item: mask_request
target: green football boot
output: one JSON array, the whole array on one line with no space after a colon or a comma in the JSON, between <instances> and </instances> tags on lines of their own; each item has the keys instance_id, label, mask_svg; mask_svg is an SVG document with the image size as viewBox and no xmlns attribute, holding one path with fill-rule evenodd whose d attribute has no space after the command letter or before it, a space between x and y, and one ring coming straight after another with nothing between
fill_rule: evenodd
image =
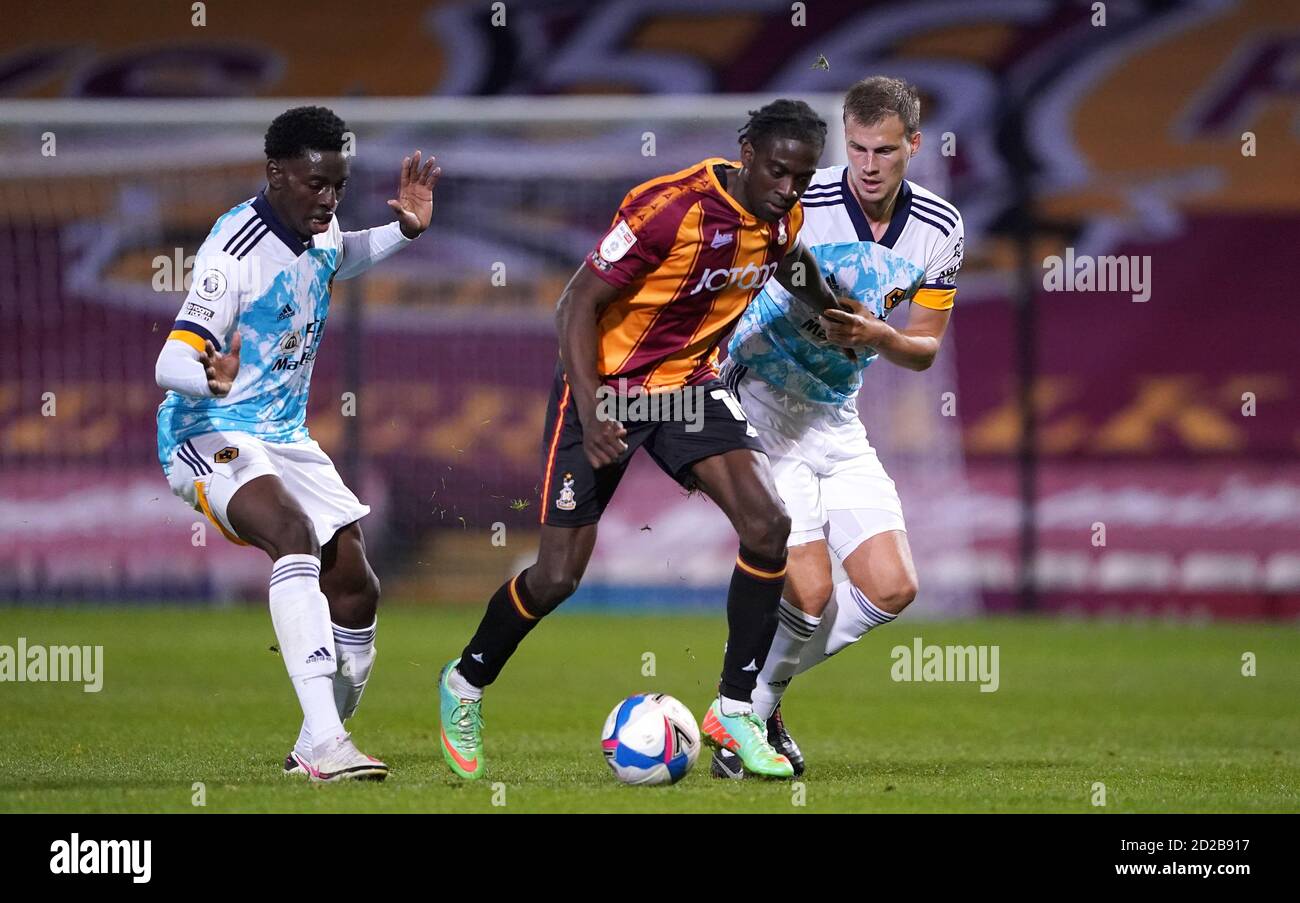
<instances>
[{"instance_id":1,"label":"green football boot","mask_svg":"<svg viewBox=\"0 0 1300 903\"><path fill-rule=\"evenodd\" d=\"M459 657L445 665L441 672L439 680L440 706L440 743L444 758L451 769L460 777L471 780L478 779L484 772L481 735L483 724L481 709L482 700L472 701L459 698L447 684L451 670L459 663Z\"/></svg>"},{"instance_id":2,"label":"green football boot","mask_svg":"<svg viewBox=\"0 0 1300 903\"><path fill-rule=\"evenodd\" d=\"M768 740L767 731L763 721L751 712L742 715L728 716L721 713L720 700L715 699L709 708L701 725L703 739L716 748L729 750L739 756L746 772L757 775L776 778L793 778L794 770L789 759L775 750Z\"/></svg>"}]
</instances>

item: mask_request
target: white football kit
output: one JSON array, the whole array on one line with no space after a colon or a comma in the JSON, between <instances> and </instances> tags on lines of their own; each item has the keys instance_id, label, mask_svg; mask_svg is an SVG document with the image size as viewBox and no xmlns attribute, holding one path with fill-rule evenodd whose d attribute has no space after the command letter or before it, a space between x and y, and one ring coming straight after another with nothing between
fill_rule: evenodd
<instances>
[{"instance_id":1,"label":"white football kit","mask_svg":"<svg viewBox=\"0 0 1300 903\"><path fill-rule=\"evenodd\" d=\"M169 342L159 363L160 382L172 386L157 412L159 460L174 494L212 519L226 537L239 543L226 515L226 505L241 486L262 475L278 475L311 519L322 546L341 528L370 512L342 481L329 458L310 437L306 425L307 400L315 358L324 333L334 279L354 277L408 243L397 223L360 232L342 233L334 217L328 230L305 243L278 219L261 193L220 217L197 253L192 286L168 338ZM241 335L240 368L231 390L225 397L212 396L200 371L188 386L179 378L163 378L169 352L180 356L173 364L185 365L186 349L169 340L177 340L201 352L207 340L219 351L226 351L236 331Z\"/></svg>"},{"instance_id":2,"label":"white football kit","mask_svg":"<svg viewBox=\"0 0 1300 903\"><path fill-rule=\"evenodd\" d=\"M769 455L775 482L792 520L790 547L825 538L841 561L869 537L890 530L906 530L897 490L869 442L855 404L864 371L879 355L859 351L856 362L827 341L816 314L772 279L745 312L731 340L723 378L737 396ZM883 320L906 300L940 311L953 307L955 278L963 257L963 223L954 207L920 186L904 181L888 229L878 242L848 183L845 166L819 169L802 199L806 219L801 235L833 290L855 298Z\"/></svg>"},{"instance_id":3,"label":"white football kit","mask_svg":"<svg viewBox=\"0 0 1300 903\"><path fill-rule=\"evenodd\" d=\"M227 505L242 486L264 475L277 475L308 516L322 547L342 528L370 512L342 482L330 459L307 434L306 413L311 374L327 319L333 280L357 275L408 243L398 223L354 233L342 233L334 217L327 231L304 241L279 219L263 193L220 216L197 253L192 286L156 363L157 384L169 390L157 413L159 460L174 494L209 517L229 540L241 543L227 516ZM358 628L332 624L329 603L320 586L322 563L317 553L302 551L279 556L273 563L268 588L269 608L281 655L304 712L304 722L283 773L309 775L313 780L330 781L356 776L384 777L387 766L358 752L342 726L357 707L375 659L375 623ZM213 397L200 358L208 342L219 352L229 353L236 334L240 339L238 372L228 395Z\"/></svg>"}]
</instances>

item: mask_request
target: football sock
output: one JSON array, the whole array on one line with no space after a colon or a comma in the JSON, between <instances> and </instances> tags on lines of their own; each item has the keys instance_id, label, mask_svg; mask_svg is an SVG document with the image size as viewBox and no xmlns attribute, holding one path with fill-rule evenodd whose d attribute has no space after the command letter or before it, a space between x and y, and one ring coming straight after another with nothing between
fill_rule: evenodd
<instances>
[{"instance_id":1,"label":"football sock","mask_svg":"<svg viewBox=\"0 0 1300 903\"><path fill-rule=\"evenodd\" d=\"M785 583L786 555L773 560L741 546L727 596L728 637L720 688L721 697L749 703L758 676L772 642L777 623L776 611Z\"/></svg>"},{"instance_id":2,"label":"football sock","mask_svg":"<svg viewBox=\"0 0 1300 903\"><path fill-rule=\"evenodd\" d=\"M344 733L334 697L333 681L337 666L327 600L319 588L320 562L313 554L292 554L274 561L269 587L269 608L281 654L303 710L307 730L313 739L331 738Z\"/></svg>"},{"instance_id":3,"label":"football sock","mask_svg":"<svg viewBox=\"0 0 1300 903\"><path fill-rule=\"evenodd\" d=\"M878 608L848 580L836 585L829 603L822 616L821 624L812 639L805 645L795 674L800 674L850 645L875 628L891 622L897 617Z\"/></svg>"},{"instance_id":4,"label":"football sock","mask_svg":"<svg viewBox=\"0 0 1300 903\"><path fill-rule=\"evenodd\" d=\"M457 668L453 668L448 676L448 684L453 693L462 700L477 701L481 699L483 692L481 688L475 686L467 681Z\"/></svg>"},{"instance_id":5,"label":"football sock","mask_svg":"<svg viewBox=\"0 0 1300 903\"><path fill-rule=\"evenodd\" d=\"M338 660L338 670L334 680L334 689L336 705L340 719L345 721L354 715L364 691L376 657L375 641L377 621L367 628L353 629L332 625Z\"/></svg>"},{"instance_id":6,"label":"football sock","mask_svg":"<svg viewBox=\"0 0 1300 903\"><path fill-rule=\"evenodd\" d=\"M719 697L721 711L724 716L734 716L747 714L753 711L753 706L749 701L745 701L732 699L725 696Z\"/></svg>"},{"instance_id":7,"label":"football sock","mask_svg":"<svg viewBox=\"0 0 1300 903\"><path fill-rule=\"evenodd\" d=\"M783 598L778 605L778 625L766 661L760 674L752 696L755 714L765 721L771 717L796 671L804 647L815 633L822 619L805 613Z\"/></svg>"},{"instance_id":8,"label":"football sock","mask_svg":"<svg viewBox=\"0 0 1300 903\"><path fill-rule=\"evenodd\" d=\"M352 629L333 624L334 645L338 668L332 681L336 707L341 721L345 721L355 713L372 669L376 653L374 642L376 623L367 628ZM313 743L305 718L293 750L310 761Z\"/></svg>"},{"instance_id":9,"label":"football sock","mask_svg":"<svg viewBox=\"0 0 1300 903\"><path fill-rule=\"evenodd\" d=\"M538 608L528 591L525 577L527 568L498 589L489 602L487 609L475 634L463 651L457 669L469 684L481 689L494 682L521 641L538 623L540 616L533 614Z\"/></svg>"}]
</instances>

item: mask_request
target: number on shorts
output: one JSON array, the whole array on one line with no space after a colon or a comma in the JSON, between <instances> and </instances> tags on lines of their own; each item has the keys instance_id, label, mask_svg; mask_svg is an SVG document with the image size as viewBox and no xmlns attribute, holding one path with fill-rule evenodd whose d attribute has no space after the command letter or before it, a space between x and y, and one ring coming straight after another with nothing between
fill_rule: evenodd
<instances>
[{"instance_id":1,"label":"number on shorts","mask_svg":"<svg viewBox=\"0 0 1300 903\"><path fill-rule=\"evenodd\" d=\"M726 389L722 388L718 388L713 390L710 394L712 398L723 401L737 421L745 422L747 427L746 431L749 436L757 436L756 430L749 424L739 403L735 397Z\"/></svg>"}]
</instances>

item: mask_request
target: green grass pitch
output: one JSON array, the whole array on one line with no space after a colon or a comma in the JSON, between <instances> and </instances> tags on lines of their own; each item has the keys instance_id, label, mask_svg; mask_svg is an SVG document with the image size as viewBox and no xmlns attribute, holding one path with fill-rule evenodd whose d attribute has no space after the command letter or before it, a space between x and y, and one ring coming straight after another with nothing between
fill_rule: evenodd
<instances>
[{"instance_id":1,"label":"green grass pitch","mask_svg":"<svg viewBox=\"0 0 1300 903\"><path fill-rule=\"evenodd\" d=\"M787 722L810 761L802 783L715 781L708 775L707 754L676 787L621 787L607 770L598 747L606 713L626 694L653 690L674 694L700 717L714 692L724 636L723 616L557 614L530 637L485 702L487 775L481 782L461 782L445 768L438 750L434 684L440 665L459 651L477 619L477 612L396 608L380 613L377 666L352 730L360 748L386 759L393 771L387 783L320 787L280 776L280 764L296 735L300 717L264 610L99 609L51 611L0 609L0 644L103 645L104 689L93 695L75 684L0 683L0 812L572 812L1245 812L1300 811L1300 636L1293 626L1218 626L1002 619L933 623L907 619L878 631L796 682L786 699ZM997 644L1001 686L983 694L976 684L893 682L890 650L919 636L928 644ZM1242 676L1242 658L1255 655L1257 676ZM655 677L642 676L644 653L654 653ZM1105 807L1093 806L1095 782L1105 784ZM206 806L194 806L195 782L202 782Z\"/></svg>"}]
</instances>

